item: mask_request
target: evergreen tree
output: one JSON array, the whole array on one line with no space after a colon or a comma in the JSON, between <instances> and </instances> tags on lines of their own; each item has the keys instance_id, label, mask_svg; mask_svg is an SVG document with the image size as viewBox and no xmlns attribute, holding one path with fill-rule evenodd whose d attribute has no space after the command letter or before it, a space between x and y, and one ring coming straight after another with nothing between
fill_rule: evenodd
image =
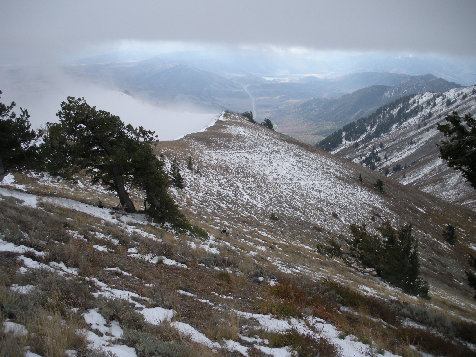
<instances>
[{"instance_id":1,"label":"evergreen tree","mask_svg":"<svg viewBox=\"0 0 476 357\"><path fill-rule=\"evenodd\" d=\"M270 119L269 118L265 118L263 122L262 121L261 125L266 127L272 130L274 130L274 126Z\"/></svg>"},{"instance_id":2,"label":"evergreen tree","mask_svg":"<svg viewBox=\"0 0 476 357\"><path fill-rule=\"evenodd\" d=\"M447 224L444 231L443 232L443 237L449 244L454 245L456 242L457 236L456 238L455 226L454 228L451 224Z\"/></svg>"},{"instance_id":3,"label":"evergreen tree","mask_svg":"<svg viewBox=\"0 0 476 357\"><path fill-rule=\"evenodd\" d=\"M118 116L89 106L83 98L68 97L66 102L61 102L61 110L56 113L61 122L52 124L48 122L42 152L45 158L45 167L51 173L71 179L75 173L85 169L94 183L100 182L109 190L117 193L122 207L127 212L135 212L134 205L126 189L126 185L130 184L131 176L130 154L141 141L133 139L133 128L125 126ZM150 133L144 133L143 140L148 141Z\"/></svg>"},{"instance_id":4,"label":"evergreen tree","mask_svg":"<svg viewBox=\"0 0 476 357\"><path fill-rule=\"evenodd\" d=\"M29 115L27 110L20 108L20 114L15 113L13 109L16 105L14 101L7 105L0 102L0 181L10 171L16 169L21 169L27 167L31 167L34 163L37 151L37 147L33 145L37 135L34 130L31 129L31 125L29 121ZM0 90L0 95L3 93Z\"/></svg>"},{"instance_id":5,"label":"evergreen tree","mask_svg":"<svg viewBox=\"0 0 476 357\"><path fill-rule=\"evenodd\" d=\"M467 271L464 273L466 273L469 285L474 289L476 290L476 274L471 271ZM470 255L469 263L471 268L475 270L476 270L476 259L474 256ZM476 299L476 295L475 294L474 299Z\"/></svg>"},{"instance_id":6,"label":"evergreen tree","mask_svg":"<svg viewBox=\"0 0 476 357\"><path fill-rule=\"evenodd\" d=\"M466 114L462 119L456 111L445 117L447 124L437 124L437 128L449 139L446 141L442 141L439 147L441 157L447 161L447 165L462 172L463 176L468 180L472 187L476 189L476 121L471 114Z\"/></svg>"},{"instance_id":7,"label":"evergreen tree","mask_svg":"<svg viewBox=\"0 0 476 357\"><path fill-rule=\"evenodd\" d=\"M253 112L251 111L245 111L247 112L243 112L241 115L245 117L252 123L256 123L255 119L254 121Z\"/></svg>"},{"instance_id":8,"label":"evergreen tree","mask_svg":"<svg viewBox=\"0 0 476 357\"><path fill-rule=\"evenodd\" d=\"M353 225L350 227L353 238L350 242L351 254L355 256L364 266L374 268L379 276L390 283L401 288L408 293L426 297L428 293L428 285L420 276L420 270L418 249L418 245L412 234L412 226L408 224L395 231L388 221L378 229L381 237L368 233L364 224L361 226Z\"/></svg>"},{"instance_id":9,"label":"evergreen tree","mask_svg":"<svg viewBox=\"0 0 476 357\"><path fill-rule=\"evenodd\" d=\"M152 217L159 221L168 221L180 226L187 226L185 218L180 212L167 191L167 189L171 183L164 169L165 165L163 161L158 159L153 153L150 145L141 145L133 154L131 158L131 164L133 175L133 186L137 187L144 190L146 194L145 202L146 204L146 213Z\"/></svg>"},{"instance_id":10,"label":"evergreen tree","mask_svg":"<svg viewBox=\"0 0 476 357\"><path fill-rule=\"evenodd\" d=\"M187 168L189 171L193 171L193 165L192 158L193 157L189 156L187 162Z\"/></svg>"},{"instance_id":11,"label":"evergreen tree","mask_svg":"<svg viewBox=\"0 0 476 357\"><path fill-rule=\"evenodd\" d=\"M182 176L180 172L179 166L177 162L176 158L174 158L171 167L171 171L172 181L174 186L180 189L183 189L184 187L184 181Z\"/></svg>"},{"instance_id":12,"label":"evergreen tree","mask_svg":"<svg viewBox=\"0 0 476 357\"><path fill-rule=\"evenodd\" d=\"M381 272L381 258L380 254L382 250L382 246L381 242L377 237L370 234L366 231L366 225L359 226L355 225L351 225L350 229L354 238L350 243L351 249L352 254L360 260L364 266L375 268L379 276Z\"/></svg>"},{"instance_id":13,"label":"evergreen tree","mask_svg":"<svg viewBox=\"0 0 476 357\"><path fill-rule=\"evenodd\" d=\"M135 128L130 125L124 125L120 118L108 112L89 106L83 98L68 97L66 102L61 102L61 109L57 114L61 122L53 124L48 122L41 151L44 158L45 167L50 173L60 175L68 179L72 178L74 174L84 170L91 178L93 183L101 183L109 190L117 193L122 207L127 212L135 212L135 208L126 188L129 186L144 190L146 194L146 201L149 205L148 213L158 220L181 221L183 218L172 199L168 196L167 189L170 183L164 169L164 163L156 158L153 153L150 144L155 138L154 133L141 127Z\"/></svg>"},{"instance_id":14,"label":"evergreen tree","mask_svg":"<svg viewBox=\"0 0 476 357\"><path fill-rule=\"evenodd\" d=\"M377 180L374 186L376 187L379 192L383 194L384 192L384 184L382 180L381 179L377 179Z\"/></svg>"}]
</instances>

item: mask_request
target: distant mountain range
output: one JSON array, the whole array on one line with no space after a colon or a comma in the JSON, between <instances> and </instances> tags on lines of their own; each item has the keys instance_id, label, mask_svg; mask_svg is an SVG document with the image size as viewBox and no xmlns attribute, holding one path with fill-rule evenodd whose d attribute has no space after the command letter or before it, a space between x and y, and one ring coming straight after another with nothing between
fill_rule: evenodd
<instances>
[{"instance_id":1,"label":"distant mountain range","mask_svg":"<svg viewBox=\"0 0 476 357\"><path fill-rule=\"evenodd\" d=\"M206 109L221 110L229 106L239 106L249 108L249 97L243 89L241 85L214 73L202 70L186 65L174 65L150 60L137 63L97 64L78 66L72 66L68 68L69 72L77 76L83 77L124 90L133 95L158 104L187 105L194 105Z\"/></svg>"},{"instance_id":2,"label":"distant mountain range","mask_svg":"<svg viewBox=\"0 0 476 357\"><path fill-rule=\"evenodd\" d=\"M404 96L428 92L442 92L452 88L459 88L458 84L428 74L421 76L408 76L398 83L392 86L384 85L373 85L336 98L329 99L325 98L316 98L282 108L273 112L271 116L272 120L277 123L281 131L305 141L316 142L321 138L333 132L348 123L371 114L378 108ZM292 123L301 122L301 129Z\"/></svg>"},{"instance_id":3,"label":"distant mountain range","mask_svg":"<svg viewBox=\"0 0 476 357\"><path fill-rule=\"evenodd\" d=\"M239 112L251 110L259 120L268 117L280 124L287 113L302 113L301 117L293 117L293 121L307 118L314 115L312 109L321 104L328 106L327 102L363 88L378 85L390 88L409 80L409 84L400 90L395 88L393 93L388 93L389 101L405 92L419 93L422 89L440 91L448 88L448 84L437 86L436 78L414 77L404 74L368 72L350 74L334 78L320 78L312 76L267 77L263 75L243 74L226 74L203 69L185 64L168 62L163 59L156 58L137 62L119 62L93 63L67 66L68 73L111 86L159 104L192 104L209 109L222 110L226 109ZM372 108L384 104L383 100L373 99ZM296 102L303 105L303 109L295 108ZM435 81L434 86L428 85L428 81ZM380 93L371 95L379 97L384 94ZM350 99L346 97L341 100L345 102ZM325 101L321 98L333 98ZM342 126L338 123L334 128ZM307 103L308 99L315 101Z\"/></svg>"},{"instance_id":4,"label":"distant mountain range","mask_svg":"<svg viewBox=\"0 0 476 357\"><path fill-rule=\"evenodd\" d=\"M460 88L455 88L442 93L428 93L404 97L380 108L373 114L350 123L327 137L319 143L319 147L372 169L377 170L395 179L403 184L413 186L453 203L457 203L476 210L476 191L467 183L459 172L449 168L443 160L439 158L439 151L437 145L443 139L443 135L436 129L436 123L444 121L444 116L456 110L459 114L476 113L476 86Z\"/></svg>"}]
</instances>

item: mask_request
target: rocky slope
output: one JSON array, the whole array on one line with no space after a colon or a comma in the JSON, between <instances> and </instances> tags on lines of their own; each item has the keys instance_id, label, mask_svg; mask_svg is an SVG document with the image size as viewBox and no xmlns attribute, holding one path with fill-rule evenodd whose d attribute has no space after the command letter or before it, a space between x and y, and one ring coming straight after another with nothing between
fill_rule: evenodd
<instances>
[{"instance_id":1,"label":"rocky slope","mask_svg":"<svg viewBox=\"0 0 476 357\"><path fill-rule=\"evenodd\" d=\"M408 97L379 109L375 114L348 125L323 140L319 145L329 151L343 157L385 173L405 185L413 186L450 202L459 204L476 210L476 193L458 172L448 167L444 161L440 159L437 144L443 139L443 135L436 129L436 123L443 122L446 115L454 111L462 115L476 112L476 86L459 88L436 94L428 93Z\"/></svg>"}]
</instances>

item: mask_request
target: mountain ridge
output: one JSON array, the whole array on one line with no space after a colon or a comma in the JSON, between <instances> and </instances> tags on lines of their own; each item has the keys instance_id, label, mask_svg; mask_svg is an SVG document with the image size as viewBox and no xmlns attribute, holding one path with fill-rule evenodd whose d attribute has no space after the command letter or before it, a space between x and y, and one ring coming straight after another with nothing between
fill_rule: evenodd
<instances>
[{"instance_id":1,"label":"mountain ridge","mask_svg":"<svg viewBox=\"0 0 476 357\"><path fill-rule=\"evenodd\" d=\"M299 131L293 131L293 121L302 121L307 123L306 131L310 130L314 131L313 136L324 137L348 123L371 114L380 107L407 95L429 92L442 92L452 88L457 88L461 86L456 83L447 81L430 74L419 76L411 76L392 86L373 86L360 89L338 98L330 99L324 99L318 98L309 100L302 103L285 108L281 108L273 113L272 119L276 121L278 125L283 127L283 131L295 136L299 136Z\"/></svg>"},{"instance_id":2,"label":"mountain ridge","mask_svg":"<svg viewBox=\"0 0 476 357\"><path fill-rule=\"evenodd\" d=\"M452 89L446 92L433 94L427 93L414 96L408 96L381 108L372 115L349 124L320 142L319 146L338 155L388 174L403 184L412 185L451 202L458 203L475 209L476 197L474 191L465 181L460 173L448 167L444 161L440 159L437 144L443 139L443 135L436 129L436 123L442 122L447 114L456 111L462 114L470 113L474 115L476 99L476 86Z\"/></svg>"}]
</instances>

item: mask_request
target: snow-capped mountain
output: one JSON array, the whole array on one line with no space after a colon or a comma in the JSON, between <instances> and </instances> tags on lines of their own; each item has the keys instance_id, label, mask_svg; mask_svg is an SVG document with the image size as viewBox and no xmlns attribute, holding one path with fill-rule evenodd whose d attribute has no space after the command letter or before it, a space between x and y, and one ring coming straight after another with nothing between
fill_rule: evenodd
<instances>
[{"instance_id":1,"label":"snow-capped mountain","mask_svg":"<svg viewBox=\"0 0 476 357\"><path fill-rule=\"evenodd\" d=\"M379 109L374 114L351 123L329 136L319 143L320 147L335 154L381 172L405 185L413 186L447 201L459 204L472 209L476 209L476 193L465 180L459 172L449 168L443 160L439 158L438 144L443 139L443 135L436 129L436 124L444 121L445 116L456 110L461 116L467 113L476 114L476 86L461 88L455 88L442 93L428 93L405 97Z\"/></svg>"}]
</instances>

